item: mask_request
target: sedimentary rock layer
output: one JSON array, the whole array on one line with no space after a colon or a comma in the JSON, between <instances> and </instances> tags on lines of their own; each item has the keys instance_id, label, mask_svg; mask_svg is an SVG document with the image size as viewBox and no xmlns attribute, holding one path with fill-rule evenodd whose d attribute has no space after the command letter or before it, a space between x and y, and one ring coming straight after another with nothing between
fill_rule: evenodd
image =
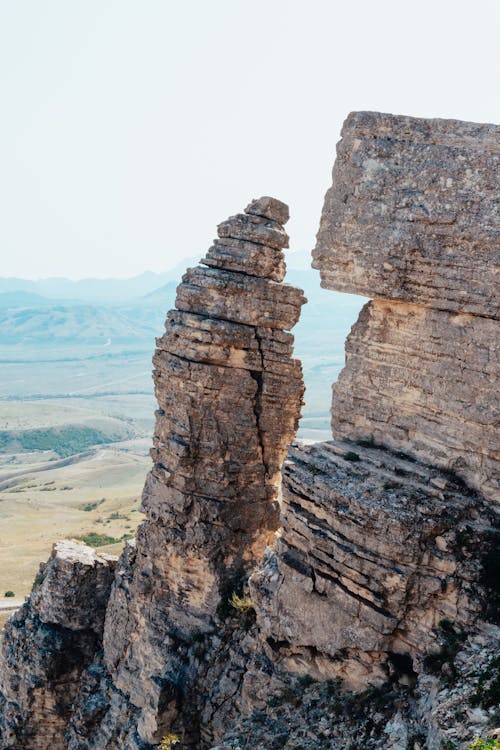
<instances>
[{"instance_id":1,"label":"sedimentary rock layer","mask_svg":"<svg viewBox=\"0 0 500 750\"><path fill-rule=\"evenodd\" d=\"M99 554L85 545L74 542L60 542L54 546L51 558L46 565L42 565L30 598L16 614L12 616L5 627L0 654L0 747L12 750L41 750L66 747L65 736L73 702L79 688L82 673L91 663L101 646L105 611L113 578L116 558Z\"/></svg>"},{"instance_id":2,"label":"sedimentary rock layer","mask_svg":"<svg viewBox=\"0 0 500 750\"><path fill-rule=\"evenodd\" d=\"M498 199L500 167L500 126L450 120L421 119L370 112L354 112L345 120L333 173L333 184L326 196L312 264L321 271L322 285L327 288L374 297L405 300L441 309L498 317L500 309L498 299L498 273L500 250L500 204Z\"/></svg>"},{"instance_id":3,"label":"sedimentary rock layer","mask_svg":"<svg viewBox=\"0 0 500 750\"><path fill-rule=\"evenodd\" d=\"M387 679L388 658L397 654L409 673L419 666L419 658L433 648L436 635L433 630L442 619L453 622L458 629L470 627L481 608L481 591L477 584L480 568L477 555L490 527L485 517L477 522L477 500L436 470L381 449L338 442L292 447L283 469L282 531L273 554L269 555L263 567L250 578L260 631L279 652L281 660L293 671L324 677L341 676L349 686L359 689Z\"/></svg>"},{"instance_id":4,"label":"sedimentary rock layer","mask_svg":"<svg viewBox=\"0 0 500 750\"><path fill-rule=\"evenodd\" d=\"M172 726L183 735L185 746L198 746L200 717L192 717L193 705L202 699L189 697L201 663L185 654L188 645L213 633L229 595L238 590L278 528L277 497L281 464L297 427L303 392L301 364L292 357L293 336L285 331L297 322L304 299L302 291L276 281L284 273L282 250L289 238L278 220L288 216L285 204L267 197L253 202L245 213L224 221L218 228L219 238L205 259L211 268L189 269L178 288L176 307L167 317L165 334L157 341L154 378L158 406L152 453L154 464L144 487L142 508L148 519L139 527L135 545L128 547L121 559L106 615L103 658L88 676L72 722L70 748L112 748L116 747L139 748L157 743ZM105 716L96 727L89 712L88 693L98 683ZM118 741L118 727L128 727Z\"/></svg>"},{"instance_id":5,"label":"sedimentary rock layer","mask_svg":"<svg viewBox=\"0 0 500 750\"><path fill-rule=\"evenodd\" d=\"M347 340L346 347L346 365L333 387L332 428L335 436L351 439L370 439L394 449L408 452L426 463L451 470L488 498L500 504L498 426L500 421L498 323L492 319L468 314L450 313L405 303L374 300L364 307Z\"/></svg>"}]
</instances>

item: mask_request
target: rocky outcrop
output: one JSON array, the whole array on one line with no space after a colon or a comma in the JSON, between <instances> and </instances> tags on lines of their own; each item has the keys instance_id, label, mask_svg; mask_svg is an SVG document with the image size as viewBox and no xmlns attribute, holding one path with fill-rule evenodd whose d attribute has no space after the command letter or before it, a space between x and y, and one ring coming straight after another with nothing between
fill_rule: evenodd
<instances>
[{"instance_id":1,"label":"rocky outcrop","mask_svg":"<svg viewBox=\"0 0 500 750\"><path fill-rule=\"evenodd\" d=\"M346 342L346 365L333 389L332 426L334 435L354 440L368 439L396 450L402 450L430 464L450 470L494 503L500 503L498 436L499 405L496 390L499 376L498 323L491 318L442 311L418 305L377 299L365 305Z\"/></svg>"},{"instance_id":2,"label":"rocky outcrop","mask_svg":"<svg viewBox=\"0 0 500 750\"><path fill-rule=\"evenodd\" d=\"M314 266L320 269L323 287L376 297L364 310L347 343L347 365L333 391L332 422L335 437L373 439L379 444L406 451L426 462L452 471L496 504L500 503L497 386L499 376L497 280L500 254L500 212L498 198L498 176L500 169L500 127L448 120L426 120L364 112L351 114L345 122L333 172L333 184L326 196L314 257ZM387 302L401 299L411 304Z\"/></svg>"},{"instance_id":3,"label":"rocky outcrop","mask_svg":"<svg viewBox=\"0 0 500 750\"><path fill-rule=\"evenodd\" d=\"M284 271L283 249L289 241L281 223L289 217L285 204L266 197L250 204L245 213L230 218L218 227L219 239L207 253L208 268L198 267L187 271L177 291L176 309L168 314L165 333L157 342L154 377L158 407L152 453L154 465L145 483L142 505L147 520L138 529L135 547L129 547L121 560L107 610L103 659L87 674L71 730L70 748L142 747L157 743L172 726L185 738L186 746L199 742L200 719L192 714L199 700L190 695L191 686L202 680L203 662L189 647L213 635L229 596L238 591L273 538L279 522L277 499L281 463L298 424L303 391L300 363L292 358L293 337L285 331L297 322L304 299L301 290L278 282ZM96 727L88 697L96 687L107 710ZM201 650L214 649L213 640Z\"/></svg>"},{"instance_id":4,"label":"rocky outcrop","mask_svg":"<svg viewBox=\"0 0 500 750\"><path fill-rule=\"evenodd\" d=\"M326 195L312 265L321 271L322 285L327 288L372 297L403 300L439 309L498 318L500 309L496 287L500 252L498 185L500 162L500 126L439 119L422 119L371 112L352 112L345 121L333 171L333 183Z\"/></svg>"},{"instance_id":5,"label":"rocky outcrop","mask_svg":"<svg viewBox=\"0 0 500 750\"><path fill-rule=\"evenodd\" d=\"M494 440L497 316L492 289L498 238L498 208L493 191L498 158L498 127L354 112L347 120L321 222L315 259L325 286L373 296L349 336L346 367L334 388L332 420L335 440L314 445L294 444L282 464L297 426L303 392L300 363L293 359L290 329L298 320L303 292L284 284L287 206L271 198L260 198L219 226L217 237L200 266L186 272L153 359L158 407L152 452L153 467L146 480L141 506L146 519L120 557L109 594L109 561L78 549L90 563L67 565L56 551L31 599L8 625L5 641L0 723L4 748L71 750L152 750L169 734L180 750L330 749L419 750L465 749L476 733L485 736L495 719L499 599L494 511L498 457Z\"/></svg>"},{"instance_id":6,"label":"rocky outcrop","mask_svg":"<svg viewBox=\"0 0 500 750\"><path fill-rule=\"evenodd\" d=\"M60 542L55 545L49 562L42 565L30 598L16 614L11 617L5 628L1 649L0 690L0 747L14 750L41 749L64 747L65 737L74 699L80 686L82 672L91 664L97 652L101 648L105 611L113 578L116 558L97 554L88 546L75 542Z\"/></svg>"},{"instance_id":7,"label":"rocky outcrop","mask_svg":"<svg viewBox=\"0 0 500 750\"><path fill-rule=\"evenodd\" d=\"M483 608L488 593L479 584L482 568L481 557L492 529L483 501L434 469L383 449L336 441L292 447L283 470L282 532L266 563L250 580L261 634L279 646L280 657L291 672L308 674L321 679L341 677L346 687L362 690L369 684L381 684L387 680L392 659L409 675L421 670L422 658L436 647L438 624L445 619L462 631L469 630Z\"/></svg>"},{"instance_id":8,"label":"rocky outcrop","mask_svg":"<svg viewBox=\"0 0 500 750\"><path fill-rule=\"evenodd\" d=\"M321 220L313 263L321 272L323 286L375 297L363 309L347 341L345 367L333 389L332 416L333 442L293 446L283 470L283 499L280 537L250 582L264 648L281 667L294 674L322 679L342 678L344 686L357 690L394 680L421 681L446 652L458 653L466 633L472 637L499 615L490 602L499 600L487 572L499 541L495 515L500 497L498 482L498 307L494 291L500 223L497 192L500 147L498 127L450 121L418 120L371 113L354 113L347 118ZM430 748L446 740L440 718L434 728ZM434 692L427 705L429 714L444 716Z\"/></svg>"}]
</instances>

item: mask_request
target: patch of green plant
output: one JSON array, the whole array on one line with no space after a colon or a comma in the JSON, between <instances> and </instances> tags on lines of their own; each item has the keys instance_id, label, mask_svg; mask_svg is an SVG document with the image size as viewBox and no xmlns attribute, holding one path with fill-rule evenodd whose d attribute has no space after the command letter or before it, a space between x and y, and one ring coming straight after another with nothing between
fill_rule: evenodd
<instances>
[{"instance_id":1,"label":"patch of green plant","mask_svg":"<svg viewBox=\"0 0 500 750\"><path fill-rule=\"evenodd\" d=\"M62 458L74 455L92 446L110 443L116 440L118 436L110 436L90 426L65 425L59 427L41 428L12 432L0 432L0 446L4 447L10 442L15 442L23 451L53 451Z\"/></svg>"},{"instance_id":2,"label":"patch of green plant","mask_svg":"<svg viewBox=\"0 0 500 750\"><path fill-rule=\"evenodd\" d=\"M352 451L348 451L347 453L343 455L343 458L348 461L355 462L361 461L360 460L360 455Z\"/></svg>"},{"instance_id":3,"label":"patch of green plant","mask_svg":"<svg viewBox=\"0 0 500 750\"><path fill-rule=\"evenodd\" d=\"M500 704L500 654L497 654L490 662L484 671L480 674L478 683L475 691L470 699L471 706L475 707L479 706L486 709L496 706Z\"/></svg>"},{"instance_id":4,"label":"patch of green plant","mask_svg":"<svg viewBox=\"0 0 500 750\"><path fill-rule=\"evenodd\" d=\"M478 738L469 745L468 750L500 750L500 740L491 738L485 740Z\"/></svg>"},{"instance_id":5,"label":"patch of green plant","mask_svg":"<svg viewBox=\"0 0 500 750\"><path fill-rule=\"evenodd\" d=\"M98 547L125 541L133 537L133 533L127 533L117 538L109 536L108 535L95 532L92 532L75 538L92 547Z\"/></svg>"},{"instance_id":6,"label":"patch of green plant","mask_svg":"<svg viewBox=\"0 0 500 750\"><path fill-rule=\"evenodd\" d=\"M313 684L315 680L312 676L308 674L303 674L305 675L301 675L297 678L297 682L299 686L303 689L305 689Z\"/></svg>"},{"instance_id":7,"label":"patch of green plant","mask_svg":"<svg viewBox=\"0 0 500 750\"><path fill-rule=\"evenodd\" d=\"M466 636L462 631L456 629L454 625L451 621L445 619L440 621L438 628L439 635L442 643L440 651L428 654L423 661L425 670L429 673L435 675L440 675L443 667L447 663L453 677L456 673L454 665L454 660L457 653Z\"/></svg>"},{"instance_id":8,"label":"patch of green plant","mask_svg":"<svg viewBox=\"0 0 500 750\"><path fill-rule=\"evenodd\" d=\"M230 605L236 610L240 612L247 612L251 610L255 609L254 605L249 593L244 593L240 595L235 592L233 592L230 599Z\"/></svg>"},{"instance_id":9,"label":"patch of green plant","mask_svg":"<svg viewBox=\"0 0 500 750\"><path fill-rule=\"evenodd\" d=\"M35 578L32 587L32 591L33 591L41 585L45 579L45 574L40 572L35 576Z\"/></svg>"},{"instance_id":10,"label":"patch of green plant","mask_svg":"<svg viewBox=\"0 0 500 750\"><path fill-rule=\"evenodd\" d=\"M15 593L13 591L9 590L5 592L4 597L11 598L15 596Z\"/></svg>"}]
</instances>

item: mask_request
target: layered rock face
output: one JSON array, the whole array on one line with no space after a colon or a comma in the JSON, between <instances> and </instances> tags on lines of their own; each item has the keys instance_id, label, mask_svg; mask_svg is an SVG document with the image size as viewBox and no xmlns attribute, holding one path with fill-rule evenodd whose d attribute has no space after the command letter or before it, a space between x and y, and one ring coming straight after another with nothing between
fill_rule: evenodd
<instances>
[{"instance_id":1,"label":"layered rock face","mask_svg":"<svg viewBox=\"0 0 500 750\"><path fill-rule=\"evenodd\" d=\"M333 172L333 183L326 197L312 265L320 270L324 287L375 297L362 314L347 344L347 366L334 389L332 420L334 435L346 438L371 438L383 445L408 451L425 462L451 470L495 503L500 503L498 437L499 403L497 393L499 371L498 330L499 305L497 288L500 251L500 205L498 199L498 177L500 170L500 127L448 120L426 120L364 112L351 114L345 122ZM411 304L391 303L387 300L403 300Z\"/></svg>"},{"instance_id":2,"label":"layered rock face","mask_svg":"<svg viewBox=\"0 0 500 750\"><path fill-rule=\"evenodd\" d=\"M497 386L499 374L498 322L491 318L461 313L452 313L413 304L375 300L365 306L346 343L346 365L333 389L332 426L335 435L352 439L371 439L376 443L407 452L432 464L451 470L495 504L500 503L498 426L500 413Z\"/></svg>"},{"instance_id":3,"label":"layered rock face","mask_svg":"<svg viewBox=\"0 0 500 750\"><path fill-rule=\"evenodd\" d=\"M371 112L352 112L345 121L333 171L333 183L326 195L312 265L321 271L322 285L326 288L374 297L404 300L434 308L499 318L499 303L495 280L498 273L500 242L499 227L498 176L500 168L500 126L450 120L422 119Z\"/></svg>"},{"instance_id":4,"label":"layered rock face","mask_svg":"<svg viewBox=\"0 0 500 750\"><path fill-rule=\"evenodd\" d=\"M286 205L266 197L249 204L245 213L228 219L218 227L219 237L204 259L210 267L189 269L177 290L176 309L168 314L165 334L157 342L154 377L158 407L152 454L154 465L146 481L141 507L148 518L138 530L135 548L129 548L121 559L106 615L103 662L88 674L71 729L70 748L141 747L157 743L174 724L188 742L196 743L199 720L191 717L190 685L196 682L201 663L186 656L185 645L202 639L215 630L219 611L233 592L237 593L273 537L279 521L277 498L281 464L297 426L303 394L301 366L292 356L293 337L285 331L297 322L304 299L299 289L280 283L284 273L283 249L289 241L282 224L288 217ZM108 711L96 726L88 695L97 690Z\"/></svg>"},{"instance_id":5,"label":"layered rock face","mask_svg":"<svg viewBox=\"0 0 500 750\"><path fill-rule=\"evenodd\" d=\"M476 620L487 593L478 585L481 572L480 550L492 527L481 500L435 470L384 449L335 441L291 448L283 473L282 531L274 552L251 578L251 589L261 633L279 647L281 658L291 672L311 674L320 679L341 677L346 687L362 691L368 684L381 684L387 680L393 658L410 674L421 669L423 657L437 647L437 624L446 619L465 632Z\"/></svg>"},{"instance_id":6,"label":"layered rock face","mask_svg":"<svg viewBox=\"0 0 500 750\"><path fill-rule=\"evenodd\" d=\"M413 678L425 670L426 658L439 648L439 622L450 623L451 632L472 633L485 611L490 595L484 585L482 557L496 544L494 512L500 499L498 484L498 303L494 294L500 232L498 193L500 129L494 126L435 120L423 120L372 113L353 113L345 123L333 173L333 185L327 193L314 258L324 287L376 297L364 308L347 341L345 367L333 389L332 442L293 448L284 467L282 531L274 550L250 580L260 630L280 661L292 672L344 678L344 684L356 689L386 681L395 669Z\"/></svg>"},{"instance_id":7,"label":"layered rock face","mask_svg":"<svg viewBox=\"0 0 500 750\"><path fill-rule=\"evenodd\" d=\"M42 565L32 595L19 611L11 617L6 626L1 646L0 669L0 747L18 750L56 748L65 746L64 739L74 700L79 689L82 672L90 665L102 644L105 610L114 576L116 558L99 554L85 545L74 542L59 542L54 548L48 563Z\"/></svg>"}]
</instances>

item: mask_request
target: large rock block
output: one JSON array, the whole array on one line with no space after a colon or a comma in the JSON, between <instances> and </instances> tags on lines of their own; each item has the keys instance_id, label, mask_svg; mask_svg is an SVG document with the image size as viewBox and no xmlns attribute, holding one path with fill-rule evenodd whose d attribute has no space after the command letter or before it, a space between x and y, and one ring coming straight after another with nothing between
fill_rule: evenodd
<instances>
[{"instance_id":1,"label":"large rock block","mask_svg":"<svg viewBox=\"0 0 500 750\"><path fill-rule=\"evenodd\" d=\"M275 658L294 672L308 672L322 678L340 676L352 689L387 680L388 659L395 653L409 670L421 668L422 656L435 649L436 628L441 620L452 621L458 629L469 629L481 611L485 593L478 585L481 567L477 552L486 549L490 526L485 515L478 521L478 502L440 472L380 448L337 442L292 447L283 470L282 531L274 551L250 580L261 635L276 649Z\"/></svg>"},{"instance_id":2,"label":"large rock block","mask_svg":"<svg viewBox=\"0 0 500 750\"><path fill-rule=\"evenodd\" d=\"M492 319L468 314L449 313L406 303L374 300L364 307L347 340L345 366L333 388L332 425L334 435L354 440L363 439L406 452L429 464L451 470L469 485L496 503L500 503L498 437L499 403L497 386L500 373L498 349L498 323Z\"/></svg>"},{"instance_id":3,"label":"large rock block","mask_svg":"<svg viewBox=\"0 0 500 750\"><path fill-rule=\"evenodd\" d=\"M496 287L500 250L500 204L498 199L500 172L500 126L470 123L453 120L421 119L370 112L353 112L345 121L333 171L333 184L326 196L312 265L321 271L322 285L326 288L374 297L405 300L441 309L498 317L499 307Z\"/></svg>"}]
</instances>

